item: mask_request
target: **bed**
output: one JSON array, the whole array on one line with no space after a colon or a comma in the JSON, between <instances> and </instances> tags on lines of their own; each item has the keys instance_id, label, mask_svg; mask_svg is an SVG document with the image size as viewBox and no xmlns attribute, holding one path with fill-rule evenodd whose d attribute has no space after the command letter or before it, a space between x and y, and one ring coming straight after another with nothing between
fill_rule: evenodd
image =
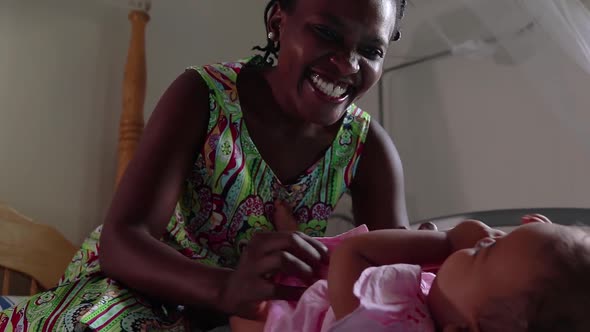
<instances>
[{"instance_id":1,"label":"bed","mask_svg":"<svg viewBox=\"0 0 590 332\"><path fill-rule=\"evenodd\" d=\"M590 225L590 208L522 208L520 209L500 209L484 211L477 211L446 216L439 217L413 222L413 228L423 222L432 222L436 224L438 228L442 230L450 228L463 220L472 219L480 220L492 227L508 231L521 224L521 217L528 214L538 213L546 216L555 223L566 225L586 226Z\"/></svg>"}]
</instances>

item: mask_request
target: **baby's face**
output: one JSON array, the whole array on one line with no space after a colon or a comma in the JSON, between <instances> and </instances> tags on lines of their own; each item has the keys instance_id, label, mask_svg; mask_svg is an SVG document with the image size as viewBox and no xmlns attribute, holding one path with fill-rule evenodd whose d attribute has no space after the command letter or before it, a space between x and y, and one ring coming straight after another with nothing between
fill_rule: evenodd
<instances>
[{"instance_id":1,"label":"baby's face","mask_svg":"<svg viewBox=\"0 0 590 332\"><path fill-rule=\"evenodd\" d=\"M515 296L529 290L533 281L550 271L543 261L543 252L550 248L549 244L558 240L558 225L541 223L522 225L504 237L494 239L490 238L483 238L474 248L457 251L446 260L439 270L437 277L429 295L429 303L436 321L443 325L457 322L458 317L449 317L449 311L459 315L462 321L473 322L477 314L478 309L490 299Z\"/></svg>"}]
</instances>

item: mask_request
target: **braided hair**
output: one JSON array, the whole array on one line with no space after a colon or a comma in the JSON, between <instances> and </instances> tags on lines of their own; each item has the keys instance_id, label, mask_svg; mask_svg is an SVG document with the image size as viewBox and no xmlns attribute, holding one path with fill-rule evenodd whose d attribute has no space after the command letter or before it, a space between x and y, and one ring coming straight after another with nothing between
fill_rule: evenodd
<instances>
[{"instance_id":1,"label":"braided hair","mask_svg":"<svg viewBox=\"0 0 590 332\"><path fill-rule=\"evenodd\" d=\"M267 43L265 47L257 46L253 47L253 50L264 52L263 59L265 63L272 65L274 61L271 57L278 58L278 53L280 48L280 44L267 37ZM278 4L281 9L287 12L291 12L294 8L296 0L269 0L269 1L264 10L264 23L267 31L268 29L268 20L271 9ZM399 7L397 12L398 14L396 20L401 20L404 16L407 4L407 0L397 0L398 5ZM393 40L396 41L402 37L398 27L394 34ZM398 26L397 21L395 26Z\"/></svg>"}]
</instances>

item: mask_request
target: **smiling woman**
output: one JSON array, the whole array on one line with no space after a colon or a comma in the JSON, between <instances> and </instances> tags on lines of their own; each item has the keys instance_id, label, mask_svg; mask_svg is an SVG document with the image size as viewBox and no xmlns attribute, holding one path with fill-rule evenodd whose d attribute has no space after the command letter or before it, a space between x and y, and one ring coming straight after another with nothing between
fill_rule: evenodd
<instances>
[{"instance_id":1,"label":"smiling woman","mask_svg":"<svg viewBox=\"0 0 590 332\"><path fill-rule=\"evenodd\" d=\"M399 35L397 25L405 7L404 2L386 1L352 2L347 6L328 1L271 1L267 7L267 16L266 25L270 36L265 55L267 59L271 53L278 57L278 64L275 70L270 72L268 79L272 86L285 92L275 94L278 102L284 105L284 110L294 112L296 108L303 112L301 116L309 121L324 125L330 125L340 119L346 108L352 102L360 97L377 82L381 73L383 61L389 41Z\"/></svg>"},{"instance_id":2,"label":"smiling woman","mask_svg":"<svg viewBox=\"0 0 590 332\"><path fill-rule=\"evenodd\" d=\"M139 146L121 179L104 224L91 234L71 263L58 287L34 297L11 310L0 314L0 331L22 330L25 325L31 330L58 331L142 331L147 330L180 331L210 328L225 323L229 314L250 317L256 313L258 302L271 299L296 300L302 291L274 283L271 277L280 272L305 280L313 279L319 267L327 258L327 248L313 237L324 236L328 218L344 193L351 192L355 219L373 229L408 227L401 162L388 133L353 103L378 82L389 42L399 37L398 23L404 8L404 0L310 0L272 1L265 16L269 43L265 49L265 56L255 56L236 61L189 68L176 79L162 96L145 129ZM269 64L269 56L276 54L276 65ZM281 208L290 210L290 215L276 213ZM277 226L286 223L294 223L285 229Z\"/></svg>"}]
</instances>

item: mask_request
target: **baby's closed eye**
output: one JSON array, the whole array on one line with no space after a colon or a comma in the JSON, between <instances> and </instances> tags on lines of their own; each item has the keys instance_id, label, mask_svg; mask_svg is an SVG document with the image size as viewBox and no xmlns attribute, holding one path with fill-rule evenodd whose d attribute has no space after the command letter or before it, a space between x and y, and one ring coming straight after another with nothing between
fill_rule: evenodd
<instances>
[{"instance_id":1,"label":"baby's closed eye","mask_svg":"<svg viewBox=\"0 0 590 332\"><path fill-rule=\"evenodd\" d=\"M482 249L486 248L491 247L496 244L497 240L491 237L486 237L477 242L474 248L476 250L476 254Z\"/></svg>"}]
</instances>

